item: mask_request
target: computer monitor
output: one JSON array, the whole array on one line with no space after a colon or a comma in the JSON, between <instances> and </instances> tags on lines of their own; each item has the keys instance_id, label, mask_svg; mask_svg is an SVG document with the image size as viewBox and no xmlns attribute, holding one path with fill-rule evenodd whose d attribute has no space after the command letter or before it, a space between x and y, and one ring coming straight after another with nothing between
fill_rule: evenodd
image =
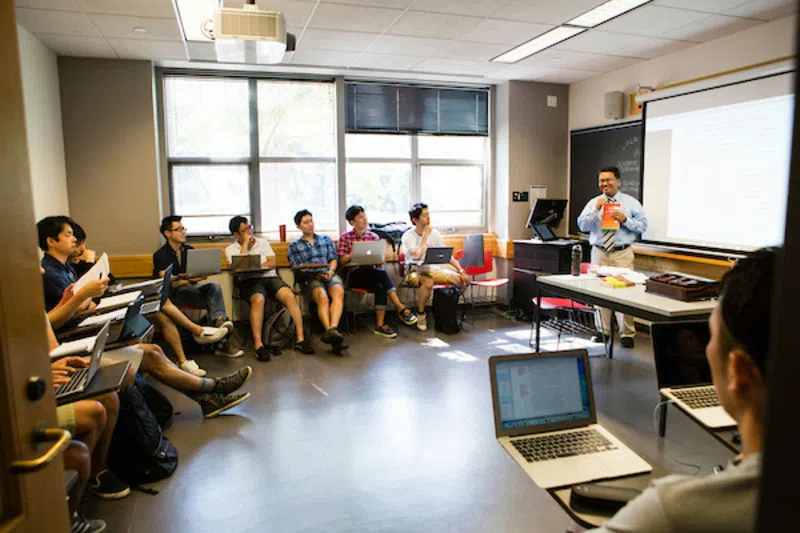
<instances>
[{"instance_id":1,"label":"computer monitor","mask_svg":"<svg viewBox=\"0 0 800 533\"><path fill-rule=\"evenodd\" d=\"M526 228L532 228L536 225L541 224L546 224L552 228L556 227L563 217L567 203L567 199L560 199L538 198L535 203L530 213L526 226Z\"/></svg>"}]
</instances>

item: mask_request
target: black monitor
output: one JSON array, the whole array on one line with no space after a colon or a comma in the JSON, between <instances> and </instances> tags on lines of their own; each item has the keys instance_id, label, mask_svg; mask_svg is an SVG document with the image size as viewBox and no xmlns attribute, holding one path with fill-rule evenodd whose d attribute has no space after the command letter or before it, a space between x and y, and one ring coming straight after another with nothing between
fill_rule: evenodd
<instances>
[{"instance_id":1,"label":"black monitor","mask_svg":"<svg viewBox=\"0 0 800 533\"><path fill-rule=\"evenodd\" d=\"M553 228L557 226L563 217L567 204L567 199L560 199L538 198L535 203L530 213L526 226L526 228L533 228L534 225L545 224Z\"/></svg>"}]
</instances>

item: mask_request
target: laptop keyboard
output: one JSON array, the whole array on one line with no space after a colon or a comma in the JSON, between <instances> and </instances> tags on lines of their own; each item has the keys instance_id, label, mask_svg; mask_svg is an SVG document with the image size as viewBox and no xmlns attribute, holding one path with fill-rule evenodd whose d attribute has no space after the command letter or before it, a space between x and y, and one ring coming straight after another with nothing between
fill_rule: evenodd
<instances>
[{"instance_id":1,"label":"laptop keyboard","mask_svg":"<svg viewBox=\"0 0 800 533\"><path fill-rule=\"evenodd\" d=\"M617 446L596 430L590 429L566 433L529 437L511 441L515 448L529 462L534 462L607 451L617 449Z\"/></svg>"},{"instance_id":2,"label":"laptop keyboard","mask_svg":"<svg viewBox=\"0 0 800 533\"><path fill-rule=\"evenodd\" d=\"M719 400L713 385L706 387L701 387L686 389L671 389L671 393L678 399L687 404L690 408L695 409L714 407L720 406Z\"/></svg>"},{"instance_id":3,"label":"laptop keyboard","mask_svg":"<svg viewBox=\"0 0 800 533\"><path fill-rule=\"evenodd\" d=\"M61 384L56 391L56 396L73 392L84 386L88 376L89 368L85 367L77 371L71 378L69 382Z\"/></svg>"}]
</instances>

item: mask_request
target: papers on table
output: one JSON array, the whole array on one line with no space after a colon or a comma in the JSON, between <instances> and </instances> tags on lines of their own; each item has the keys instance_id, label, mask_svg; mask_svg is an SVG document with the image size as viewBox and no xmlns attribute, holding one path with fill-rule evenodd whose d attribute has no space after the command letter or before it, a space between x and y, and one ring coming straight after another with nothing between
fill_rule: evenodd
<instances>
[{"instance_id":1,"label":"papers on table","mask_svg":"<svg viewBox=\"0 0 800 533\"><path fill-rule=\"evenodd\" d=\"M97 279L103 279L108 277L110 272L110 267L107 254L103 253L99 260L97 260L90 270L85 273L82 277L75 282L74 287L74 292L76 293L90 281Z\"/></svg>"},{"instance_id":2,"label":"papers on table","mask_svg":"<svg viewBox=\"0 0 800 533\"><path fill-rule=\"evenodd\" d=\"M608 276L616 277L620 276L625 278L635 284L644 284L647 278L647 275L637 272L627 268L605 266L601 266L596 269L596 274L603 277Z\"/></svg>"},{"instance_id":3,"label":"papers on table","mask_svg":"<svg viewBox=\"0 0 800 533\"><path fill-rule=\"evenodd\" d=\"M122 290L141 289L155 285L160 283L164 280L161 277L156 279L148 280L122 286L117 290Z\"/></svg>"},{"instance_id":4,"label":"papers on table","mask_svg":"<svg viewBox=\"0 0 800 533\"><path fill-rule=\"evenodd\" d=\"M81 355L91 352L97 338L96 336L92 336L62 343L61 345L50 352L50 358L54 359L70 355Z\"/></svg>"},{"instance_id":5,"label":"papers on table","mask_svg":"<svg viewBox=\"0 0 800 533\"><path fill-rule=\"evenodd\" d=\"M125 316L127 311L127 307L111 312L89 317L80 322L77 326L81 327L106 324L106 322L123 319Z\"/></svg>"},{"instance_id":6,"label":"papers on table","mask_svg":"<svg viewBox=\"0 0 800 533\"><path fill-rule=\"evenodd\" d=\"M102 298L99 303L94 309L99 310L120 305L129 304L138 298L142 293L142 291L133 291L133 292Z\"/></svg>"}]
</instances>

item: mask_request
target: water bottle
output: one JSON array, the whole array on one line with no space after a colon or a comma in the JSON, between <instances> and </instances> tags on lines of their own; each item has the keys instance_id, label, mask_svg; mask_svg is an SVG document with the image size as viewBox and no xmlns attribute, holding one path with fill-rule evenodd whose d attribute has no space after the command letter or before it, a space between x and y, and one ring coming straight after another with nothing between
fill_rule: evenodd
<instances>
[{"instance_id":1,"label":"water bottle","mask_svg":"<svg viewBox=\"0 0 800 533\"><path fill-rule=\"evenodd\" d=\"M581 274L582 252L582 248L578 243L572 247L571 256L571 274L574 276L578 276Z\"/></svg>"}]
</instances>

